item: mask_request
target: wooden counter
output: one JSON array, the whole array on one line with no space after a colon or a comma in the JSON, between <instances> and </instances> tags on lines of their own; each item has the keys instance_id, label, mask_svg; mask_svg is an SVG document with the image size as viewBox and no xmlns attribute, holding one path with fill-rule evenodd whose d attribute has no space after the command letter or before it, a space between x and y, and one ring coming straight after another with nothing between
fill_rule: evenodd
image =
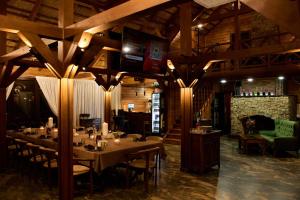
<instances>
[{"instance_id":1,"label":"wooden counter","mask_svg":"<svg viewBox=\"0 0 300 200\"><path fill-rule=\"evenodd\" d=\"M219 130L211 130L213 131L209 131L206 133L199 133L191 132L191 145L192 157L190 161L190 167L191 171L201 174L210 168L216 165L220 166L220 139L221 131Z\"/></svg>"},{"instance_id":2,"label":"wooden counter","mask_svg":"<svg viewBox=\"0 0 300 200\"><path fill-rule=\"evenodd\" d=\"M145 128L148 129L150 128L150 132L151 130L151 113L133 112L126 112L122 111L124 112L119 113L120 123L121 130L125 131L127 133L138 133L142 134L146 131L149 132L149 130L145 130ZM145 122L150 122L150 126L148 127L145 127Z\"/></svg>"}]
</instances>

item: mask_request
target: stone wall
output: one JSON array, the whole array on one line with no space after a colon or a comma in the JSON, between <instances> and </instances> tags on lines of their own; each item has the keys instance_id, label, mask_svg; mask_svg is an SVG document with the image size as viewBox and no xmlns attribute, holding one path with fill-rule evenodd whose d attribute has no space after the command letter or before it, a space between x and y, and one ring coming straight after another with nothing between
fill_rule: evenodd
<instances>
[{"instance_id":1,"label":"stone wall","mask_svg":"<svg viewBox=\"0 0 300 200\"><path fill-rule=\"evenodd\" d=\"M242 131L242 127L241 123L238 119L245 116L258 115L263 115L269 117L273 119L286 119L295 120L296 116L296 98L293 96L281 96L277 97L231 97L231 134L238 134Z\"/></svg>"}]
</instances>

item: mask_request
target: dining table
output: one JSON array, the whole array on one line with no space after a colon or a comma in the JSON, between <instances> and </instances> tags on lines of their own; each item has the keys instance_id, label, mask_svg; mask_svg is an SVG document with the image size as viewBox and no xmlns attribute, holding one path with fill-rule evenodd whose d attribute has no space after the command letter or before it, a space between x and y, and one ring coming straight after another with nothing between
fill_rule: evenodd
<instances>
[{"instance_id":1,"label":"dining table","mask_svg":"<svg viewBox=\"0 0 300 200\"><path fill-rule=\"evenodd\" d=\"M165 156L165 152L163 142L159 141L149 140L143 140L141 141L130 138L122 138L114 139L113 137L100 140L107 144L102 148L97 148L96 137L91 138L88 134L80 133L73 136L73 141L80 141L73 144L73 153L74 157L91 159L95 159L94 166L94 171L98 173L109 167L117 166L116 165L127 161L127 155L131 153L150 148L159 147L163 158ZM25 140L31 143L58 150L58 144L57 139L40 137L42 136L39 134L27 134L20 132L14 131L16 132L10 132L8 133L11 137ZM89 148L94 147L96 148Z\"/></svg>"}]
</instances>

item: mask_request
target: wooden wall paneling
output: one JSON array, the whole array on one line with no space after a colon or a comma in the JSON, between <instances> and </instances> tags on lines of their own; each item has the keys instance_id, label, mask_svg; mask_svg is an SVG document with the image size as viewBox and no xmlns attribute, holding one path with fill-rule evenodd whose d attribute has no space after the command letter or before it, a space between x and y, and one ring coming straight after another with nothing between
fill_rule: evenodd
<instances>
[{"instance_id":1,"label":"wooden wall paneling","mask_svg":"<svg viewBox=\"0 0 300 200\"><path fill-rule=\"evenodd\" d=\"M122 85L122 89L121 96L122 94L121 100L122 108L126 111L127 111L129 102L130 103L132 103L136 106L135 107L133 110L133 112L147 112L148 107L147 109L148 100L152 98L151 97L153 90L152 88L145 88L127 87L123 87ZM144 90L145 92L145 97L144 94Z\"/></svg>"}]
</instances>

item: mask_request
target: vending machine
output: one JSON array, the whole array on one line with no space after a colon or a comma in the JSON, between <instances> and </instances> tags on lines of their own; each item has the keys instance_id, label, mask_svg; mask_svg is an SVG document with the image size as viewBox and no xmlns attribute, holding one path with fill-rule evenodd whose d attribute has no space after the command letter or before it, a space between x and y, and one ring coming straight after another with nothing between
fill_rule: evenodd
<instances>
[{"instance_id":1,"label":"vending machine","mask_svg":"<svg viewBox=\"0 0 300 200\"><path fill-rule=\"evenodd\" d=\"M160 115L160 93L153 93L152 96L152 133L155 134L159 134L160 132L160 120L161 122Z\"/></svg>"}]
</instances>

